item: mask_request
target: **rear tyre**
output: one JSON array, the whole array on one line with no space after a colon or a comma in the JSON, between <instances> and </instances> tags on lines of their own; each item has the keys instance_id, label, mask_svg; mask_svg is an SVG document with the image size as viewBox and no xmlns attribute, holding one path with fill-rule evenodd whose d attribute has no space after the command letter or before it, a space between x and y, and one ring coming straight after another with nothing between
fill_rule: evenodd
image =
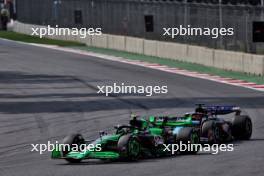
<instances>
[{"instance_id":1,"label":"rear tyre","mask_svg":"<svg viewBox=\"0 0 264 176\"><path fill-rule=\"evenodd\" d=\"M137 136L130 135L126 135L121 137L120 138L117 145L120 156L120 158L125 160L132 161L136 161L140 157L141 151L141 147L140 142Z\"/></svg>"},{"instance_id":2,"label":"rear tyre","mask_svg":"<svg viewBox=\"0 0 264 176\"><path fill-rule=\"evenodd\" d=\"M221 129L214 120L207 120L209 121L205 121L202 125L202 137L204 137L208 138L208 142L209 144L213 144L217 143L217 144L221 143Z\"/></svg>"},{"instance_id":3,"label":"rear tyre","mask_svg":"<svg viewBox=\"0 0 264 176\"><path fill-rule=\"evenodd\" d=\"M232 123L232 134L234 138L234 139L239 140L249 140L251 138L252 132L252 122L249 116L243 115L238 115L240 116L235 116Z\"/></svg>"},{"instance_id":4,"label":"rear tyre","mask_svg":"<svg viewBox=\"0 0 264 176\"><path fill-rule=\"evenodd\" d=\"M67 145L71 148L66 147L65 150L62 151L63 156L64 156L70 152L71 152L73 147L77 145L78 147L82 144L85 144L85 141L83 137L81 136L83 135L77 134L72 134L68 136L66 136L63 140L63 144L69 144ZM65 158L65 160L71 163L77 163L81 162L81 159L69 158Z\"/></svg>"},{"instance_id":5,"label":"rear tyre","mask_svg":"<svg viewBox=\"0 0 264 176\"><path fill-rule=\"evenodd\" d=\"M199 144L200 142L199 138L198 133L194 131L192 127L183 127L185 128L181 128L176 137L176 139L177 143L188 144ZM199 150L199 145L191 145L191 150L180 151L181 154L196 154Z\"/></svg>"}]
</instances>

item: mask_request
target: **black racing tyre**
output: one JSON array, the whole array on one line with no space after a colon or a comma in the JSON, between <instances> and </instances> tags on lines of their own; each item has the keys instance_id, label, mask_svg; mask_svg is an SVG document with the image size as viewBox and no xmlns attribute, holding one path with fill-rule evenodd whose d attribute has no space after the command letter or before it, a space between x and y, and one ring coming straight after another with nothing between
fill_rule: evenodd
<instances>
[{"instance_id":1,"label":"black racing tyre","mask_svg":"<svg viewBox=\"0 0 264 176\"><path fill-rule=\"evenodd\" d=\"M73 134L66 136L63 140L63 144L69 144L67 145L71 147L70 148L66 147L64 149L62 152L63 156L64 156L69 153L74 145L76 145L80 146L81 144L85 144L85 141L81 134ZM67 158L65 158L65 160L71 163L77 163L81 162L81 159Z\"/></svg>"},{"instance_id":2,"label":"black racing tyre","mask_svg":"<svg viewBox=\"0 0 264 176\"><path fill-rule=\"evenodd\" d=\"M141 147L139 138L130 134L122 136L121 136L118 142L117 147L120 155L120 159L123 159L129 161L136 161L140 157L141 151Z\"/></svg>"},{"instance_id":3,"label":"black racing tyre","mask_svg":"<svg viewBox=\"0 0 264 176\"><path fill-rule=\"evenodd\" d=\"M210 144L221 143L221 129L214 120L207 120L209 121L205 121L202 125L202 127L201 136L204 137L208 138L208 143Z\"/></svg>"},{"instance_id":4,"label":"black racing tyre","mask_svg":"<svg viewBox=\"0 0 264 176\"><path fill-rule=\"evenodd\" d=\"M195 154L199 151L199 147L200 139L197 132L194 131L192 127L184 127L180 129L176 137L176 139L177 143L188 144L199 144L197 145L191 145L191 150L181 151L179 152L182 154Z\"/></svg>"},{"instance_id":5,"label":"black racing tyre","mask_svg":"<svg viewBox=\"0 0 264 176\"><path fill-rule=\"evenodd\" d=\"M232 123L232 134L234 138L234 139L239 140L249 140L251 138L252 132L252 122L249 116L243 115L238 115L240 116L235 116Z\"/></svg>"}]
</instances>

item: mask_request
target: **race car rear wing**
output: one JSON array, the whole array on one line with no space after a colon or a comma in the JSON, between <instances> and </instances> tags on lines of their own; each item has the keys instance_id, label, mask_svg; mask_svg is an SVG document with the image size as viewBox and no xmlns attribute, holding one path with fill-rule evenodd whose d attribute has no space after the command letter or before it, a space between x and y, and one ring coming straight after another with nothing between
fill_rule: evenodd
<instances>
[{"instance_id":1,"label":"race car rear wing","mask_svg":"<svg viewBox=\"0 0 264 176\"><path fill-rule=\"evenodd\" d=\"M223 115L233 113L237 113L235 114L239 115L241 111L240 108L241 107L230 105L215 105L211 106L202 106L203 109L209 113L213 115Z\"/></svg>"}]
</instances>

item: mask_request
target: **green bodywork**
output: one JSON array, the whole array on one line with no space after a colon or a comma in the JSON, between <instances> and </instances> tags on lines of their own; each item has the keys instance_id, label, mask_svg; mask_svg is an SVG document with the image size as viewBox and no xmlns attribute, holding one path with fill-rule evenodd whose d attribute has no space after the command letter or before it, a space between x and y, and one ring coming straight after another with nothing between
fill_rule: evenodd
<instances>
[{"instance_id":1,"label":"green bodywork","mask_svg":"<svg viewBox=\"0 0 264 176\"><path fill-rule=\"evenodd\" d=\"M156 121L154 118L156 117L150 116L149 119L149 121L153 123L155 125L159 127L164 126L176 127L179 126L190 126L190 128L193 124L192 117L190 116L183 118L179 119L181 120L169 121L165 123L162 121Z\"/></svg>"},{"instance_id":2,"label":"green bodywork","mask_svg":"<svg viewBox=\"0 0 264 176\"><path fill-rule=\"evenodd\" d=\"M52 159L65 158L84 159L92 158L97 159L114 159L119 158L119 154L117 152L105 151L83 150L85 151L82 152L81 150L80 152L72 151L67 154L64 156L62 156L61 148L58 146L52 151L51 157ZM93 142L94 145L99 144L103 145L104 144L108 142L113 141L117 142L119 139L121 135L122 134L114 134L110 135L106 135L99 138Z\"/></svg>"},{"instance_id":3,"label":"green bodywork","mask_svg":"<svg viewBox=\"0 0 264 176\"><path fill-rule=\"evenodd\" d=\"M155 136L161 136L163 132L163 128L164 126L171 127L179 127L183 126L184 127L193 125L191 116L183 118L179 120L170 120L164 123L164 121L162 120L156 120L157 118L153 116L150 116L148 120L144 119L145 118L140 119L142 123L140 124L142 124L140 128L136 128L131 131L131 134L137 135L139 132L139 130L143 130L148 132L148 134ZM99 151L83 150L85 151L81 152L72 151L70 152L64 156L62 156L62 153L59 146L58 146L52 151L51 158L53 159L57 159L61 158L63 159L67 158L82 159L89 159L87 158L96 159L116 159L120 157L120 155L118 152L108 151ZM117 143L120 138L120 137L125 134L119 133L121 134L114 133L109 135L104 135L97 139L93 142L94 145L99 144L104 145L110 142Z\"/></svg>"}]
</instances>

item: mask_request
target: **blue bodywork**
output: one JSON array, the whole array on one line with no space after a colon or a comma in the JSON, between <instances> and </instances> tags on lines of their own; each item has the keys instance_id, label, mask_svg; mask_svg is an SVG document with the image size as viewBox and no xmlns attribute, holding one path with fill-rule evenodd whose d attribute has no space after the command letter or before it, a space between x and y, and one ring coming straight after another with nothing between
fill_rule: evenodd
<instances>
[{"instance_id":1,"label":"blue bodywork","mask_svg":"<svg viewBox=\"0 0 264 176\"><path fill-rule=\"evenodd\" d=\"M224 105L226 106L205 106L203 107L207 112L212 114L215 115L223 115L231 113L240 111L240 108L236 106L228 105Z\"/></svg>"}]
</instances>

